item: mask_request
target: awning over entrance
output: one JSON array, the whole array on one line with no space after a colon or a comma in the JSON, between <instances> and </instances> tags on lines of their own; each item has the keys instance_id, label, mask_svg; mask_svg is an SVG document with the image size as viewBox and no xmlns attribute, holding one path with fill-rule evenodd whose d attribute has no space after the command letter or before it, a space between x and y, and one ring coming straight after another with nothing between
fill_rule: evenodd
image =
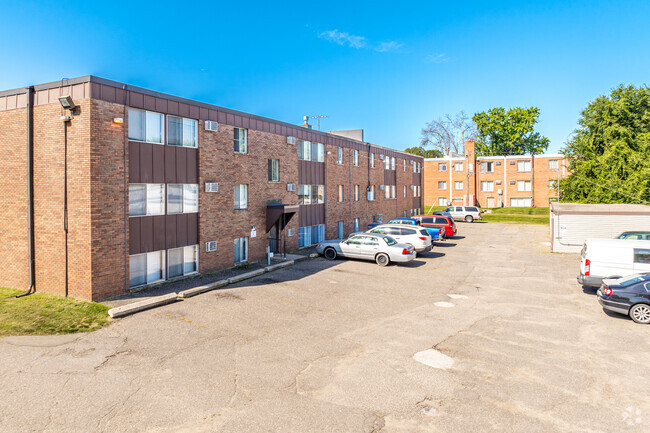
<instances>
[{"instance_id":1,"label":"awning over entrance","mask_svg":"<svg viewBox=\"0 0 650 433\"><path fill-rule=\"evenodd\" d=\"M266 232L269 232L275 224L279 222L279 230L282 231L299 209L299 205L271 204L267 204L266 217Z\"/></svg>"}]
</instances>

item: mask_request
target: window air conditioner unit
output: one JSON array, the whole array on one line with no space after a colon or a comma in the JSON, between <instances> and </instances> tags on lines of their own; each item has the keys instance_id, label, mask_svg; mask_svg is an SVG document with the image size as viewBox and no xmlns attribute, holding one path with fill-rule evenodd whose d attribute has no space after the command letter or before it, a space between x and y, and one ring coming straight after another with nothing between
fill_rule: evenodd
<instances>
[{"instance_id":1,"label":"window air conditioner unit","mask_svg":"<svg viewBox=\"0 0 650 433\"><path fill-rule=\"evenodd\" d=\"M287 144L291 144L292 145L296 144L296 137L291 136L287 136Z\"/></svg>"},{"instance_id":2,"label":"window air conditioner unit","mask_svg":"<svg viewBox=\"0 0 650 433\"><path fill-rule=\"evenodd\" d=\"M509 183L511 184L509 185L514 185L517 183L513 180L512 179Z\"/></svg>"},{"instance_id":3,"label":"window air conditioner unit","mask_svg":"<svg viewBox=\"0 0 650 433\"><path fill-rule=\"evenodd\" d=\"M385 188L385 186L383 185L379 185L379 189L382 190L386 189Z\"/></svg>"},{"instance_id":4,"label":"window air conditioner unit","mask_svg":"<svg viewBox=\"0 0 650 433\"><path fill-rule=\"evenodd\" d=\"M497 185L501 185L502 181L501 180L497 180L496 183Z\"/></svg>"},{"instance_id":5,"label":"window air conditioner unit","mask_svg":"<svg viewBox=\"0 0 650 433\"><path fill-rule=\"evenodd\" d=\"M295 232L295 229L294 228L290 228L287 230L287 234L289 237L293 237Z\"/></svg>"},{"instance_id":6,"label":"window air conditioner unit","mask_svg":"<svg viewBox=\"0 0 650 433\"><path fill-rule=\"evenodd\" d=\"M217 242L216 240L214 241L210 241L206 242L206 252L212 252L216 251L217 247Z\"/></svg>"},{"instance_id":7,"label":"window air conditioner unit","mask_svg":"<svg viewBox=\"0 0 650 433\"><path fill-rule=\"evenodd\" d=\"M413 190L415 189L415 185L410 185L410 189Z\"/></svg>"},{"instance_id":8,"label":"window air conditioner unit","mask_svg":"<svg viewBox=\"0 0 650 433\"><path fill-rule=\"evenodd\" d=\"M502 189L498 189L498 194L501 195L502 193Z\"/></svg>"},{"instance_id":9,"label":"window air conditioner unit","mask_svg":"<svg viewBox=\"0 0 650 433\"><path fill-rule=\"evenodd\" d=\"M214 121L207 120L204 122L205 126L205 130L210 131L217 132L218 130L218 122Z\"/></svg>"},{"instance_id":10,"label":"window air conditioner unit","mask_svg":"<svg viewBox=\"0 0 650 433\"><path fill-rule=\"evenodd\" d=\"M205 185L205 192L211 193L215 193L218 192L218 183L208 182L206 182Z\"/></svg>"},{"instance_id":11,"label":"window air conditioner unit","mask_svg":"<svg viewBox=\"0 0 650 433\"><path fill-rule=\"evenodd\" d=\"M496 165L498 166L501 165L501 161L496 161Z\"/></svg>"},{"instance_id":12,"label":"window air conditioner unit","mask_svg":"<svg viewBox=\"0 0 650 433\"><path fill-rule=\"evenodd\" d=\"M382 154L380 154L379 157L380 160L384 160L385 156Z\"/></svg>"},{"instance_id":13,"label":"window air conditioner unit","mask_svg":"<svg viewBox=\"0 0 650 433\"><path fill-rule=\"evenodd\" d=\"M287 186L287 191L291 192L295 192L296 190L296 184L294 183L288 183Z\"/></svg>"},{"instance_id":14,"label":"window air conditioner unit","mask_svg":"<svg viewBox=\"0 0 650 433\"><path fill-rule=\"evenodd\" d=\"M515 165L515 161L510 161L509 164L511 165Z\"/></svg>"}]
</instances>

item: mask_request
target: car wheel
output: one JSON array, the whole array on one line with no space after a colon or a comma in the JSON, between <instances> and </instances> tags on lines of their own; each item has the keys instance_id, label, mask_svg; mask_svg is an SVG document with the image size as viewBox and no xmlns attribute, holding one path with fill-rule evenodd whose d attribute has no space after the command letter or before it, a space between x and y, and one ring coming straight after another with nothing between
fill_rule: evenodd
<instances>
[{"instance_id":1,"label":"car wheel","mask_svg":"<svg viewBox=\"0 0 650 433\"><path fill-rule=\"evenodd\" d=\"M468 223L472 223L474 219L473 216L469 215L468 215L465 217L465 221Z\"/></svg>"},{"instance_id":2,"label":"car wheel","mask_svg":"<svg viewBox=\"0 0 650 433\"><path fill-rule=\"evenodd\" d=\"M324 252L324 257L329 260L333 260L336 259L337 255L337 253L335 249L333 248L326 248Z\"/></svg>"},{"instance_id":3,"label":"car wheel","mask_svg":"<svg viewBox=\"0 0 650 433\"><path fill-rule=\"evenodd\" d=\"M630 317L634 322L642 324L650 324L650 305L646 304L636 304L630 309L629 314Z\"/></svg>"},{"instance_id":4,"label":"car wheel","mask_svg":"<svg viewBox=\"0 0 650 433\"><path fill-rule=\"evenodd\" d=\"M383 253L381 253L377 255L375 259L376 263L381 266L387 266L390 262L389 256Z\"/></svg>"}]
</instances>

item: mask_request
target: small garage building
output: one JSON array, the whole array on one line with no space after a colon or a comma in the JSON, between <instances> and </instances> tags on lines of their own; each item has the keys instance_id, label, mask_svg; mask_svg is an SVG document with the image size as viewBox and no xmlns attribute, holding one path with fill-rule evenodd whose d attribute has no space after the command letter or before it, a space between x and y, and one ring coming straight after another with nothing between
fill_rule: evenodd
<instances>
[{"instance_id":1,"label":"small garage building","mask_svg":"<svg viewBox=\"0 0 650 433\"><path fill-rule=\"evenodd\" d=\"M580 252L586 238L614 238L624 231L650 231L650 206L638 204L587 204L551 202L549 210L550 214L550 231L552 252Z\"/></svg>"}]
</instances>

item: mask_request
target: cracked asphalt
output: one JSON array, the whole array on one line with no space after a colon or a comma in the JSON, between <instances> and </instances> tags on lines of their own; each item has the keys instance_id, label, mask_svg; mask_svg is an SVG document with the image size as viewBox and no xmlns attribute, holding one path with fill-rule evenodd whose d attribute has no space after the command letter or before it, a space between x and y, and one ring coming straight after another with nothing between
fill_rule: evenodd
<instances>
[{"instance_id":1,"label":"cracked asphalt","mask_svg":"<svg viewBox=\"0 0 650 433\"><path fill-rule=\"evenodd\" d=\"M378 267L370 262L314 259L216 291L119 320L96 333L49 337L8 337L0 340L0 432L387 432L622 432L650 432L649 376L650 326L639 326L623 316L604 314L591 291L584 291L575 280L579 264L577 255L548 254L548 227L523 225L459 224L459 238L451 240L405 266ZM432 348L454 360L449 369L433 368L413 360L413 355ZM435 306L440 302L451 302L452 308Z\"/></svg>"}]
</instances>

